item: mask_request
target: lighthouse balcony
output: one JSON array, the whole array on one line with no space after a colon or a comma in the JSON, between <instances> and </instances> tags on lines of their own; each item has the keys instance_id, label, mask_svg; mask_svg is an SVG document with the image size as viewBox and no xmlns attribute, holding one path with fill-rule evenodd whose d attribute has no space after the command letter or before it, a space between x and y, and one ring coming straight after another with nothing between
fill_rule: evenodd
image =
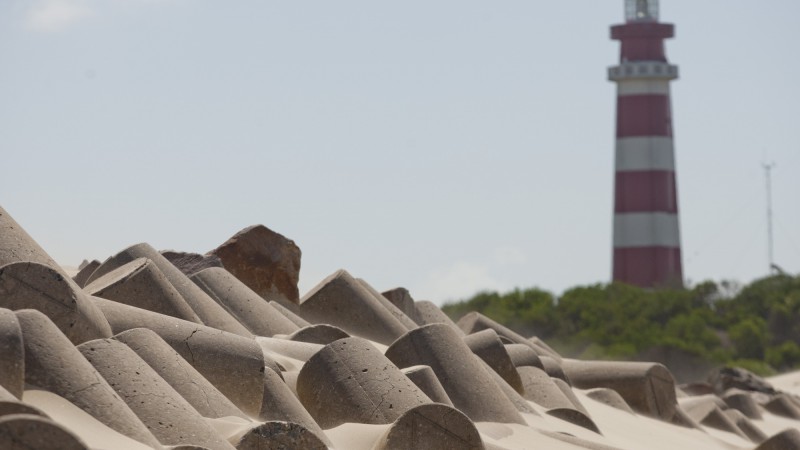
<instances>
[{"instance_id":1,"label":"lighthouse balcony","mask_svg":"<svg viewBox=\"0 0 800 450\"><path fill-rule=\"evenodd\" d=\"M658 61L626 61L619 65L608 68L608 78L612 81L619 81L633 79L661 79L670 80L678 78L678 66Z\"/></svg>"}]
</instances>

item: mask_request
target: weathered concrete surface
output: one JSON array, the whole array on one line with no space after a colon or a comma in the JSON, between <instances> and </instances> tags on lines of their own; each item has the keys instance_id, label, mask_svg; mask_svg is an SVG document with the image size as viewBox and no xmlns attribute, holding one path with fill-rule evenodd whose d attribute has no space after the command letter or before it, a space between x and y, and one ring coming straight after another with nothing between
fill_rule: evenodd
<instances>
[{"instance_id":1,"label":"weathered concrete surface","mask_svg":"<svg viewBox=\"0 0 800 450\"><path fill-rule=\"evenodd\" d=\"M298 424L316 436L318 440L330 446L328 438L318 424L289 387L277 374L268 370L265 373L265 385L261 410L258 419L262 421L283 421Z\"/></svg>"},{"instance_id":2,"label":"weathered concrete surface","mask_svg":"<svg viewBox=\"0 0 800 450\"><path fill-rule=\"evenodd\" d=\"M492 329L501 337L505 338L511 342L530 346L533 350L537 350L530 341L512 330L481 314L473 311L465 315L457 322L457 326L467 335L487 329Z\"/></svg>"},{"instance_id":3,"label":"weathered concrete surface","mask_svg":"<svg viewBox=\"0 0 800 450\"><path fill-rule=\"evenodd\" d=\"M325 344L321 344L266 337L256 337L256 342L260 345L262 349L268 352L272 352L302 361L306 361L323 348Z\"/></svg>"},{"instance_id":4,"label":"weathered concrete surface","mask_svg":"<svg viewBox=\"0 0 800 450\"><path fill-rule=\"evenodd\" d=\"M758 444L768 439L768 436L748 418L741 412L735 409L722 410L723 414L751 441Z\"/></svg>"},{"instance_id":5,"label":"weathered concrete surface","mask_svg":"<svg viewBox=\"0 0 800 450\"><path fill-rule=\"evenodd\" d=\"M526 399L510 385L496 372L487 365L482 359L481 362L484 366L485 370L491 375L494 382L502 391L508 399L515 407L517 411L535 415L539 415Z\"/></svg>"},{"instance_id":6,"label":"weathered concrete surface","mask_svg":"<svg viewBox=\"0 0 800 450\"><path fill-rule=\"evenodd\" d=\"M458 333L446 324L431 324L410 331L393 343L386 351L387 358L402 368L418 365L427 365L431 367L455 406L474 421L490 421L526 424L518 411L493 381L491 375L484 368L480 359L474 355Z\"/></svg>"},{"instance_id":7,"label":"weathered concrete surface","mask_svg":"<svg viewBox=\"0 0 800 450\"><path fill-rule=\"evenodd\" d=\"M88 450L88 446L77 436L51 420L37 415L25 414L11 414L0 417L0 448L6 450Z\"/></svg>"},{"instance_id":8,"label":"weathered concrete surface","mask_svg":"<svg viewBox=\"0 0 800 450\"><path fill-rule=\"evenodd\" d=\"M263 372L265 366L279 374L280 370L275 362L266 359L260 347L254 340L205 326L95 297L94 301L107 317L115 333L119 333L135 328L149 328L157 334L240 409L248 415L255 417L260 413L263 391Z\"/></svg>"},{"instance_id":9,"label":"weathered concrete surface","mask_svg":"<svg viewBox=\"0 0 800 450\"><path fill-rule=\"evenodd\" d=\"M782 393L778 393L773 396L762 406L768 411L774 414L791 419L800 420L800 408L795 401L786 394Z\"/></svg>"},{"instance_id":10,"label":"weathered concrete surface","mask_svg":"<svg viewBox=\"0 0 800 450\"><path fill-rule=\"evenodd\" d=\"M248 337L254 336L222 307L209 297L185 275L151 246L145 243L140 243L127 248L108 259L93 273L87 283L91 283L96 279L117 268L138 258L146 258L152 261L175 288L205 325L232 333Z\"/></svg>"},{"instance_id":11,"label":"weathered concrete surface","mask_svg":"<svg viewBox=\"0 0 800 450\"><path fill-rule=\"evenodd\" d=\"M199 271L189 278L214 300L228 311L253 334L259 336L272 336L276 334L289 334L295 332L299 327L274 308L270 303L265 300L229 272L221 267L213 267Z\"/></svg>"},{"instance_id":12,"label":"weathered concrete surface","mask_svg":"<svg viewBox=\"0 0 800 450\"><path fill-rule=\"evenodd\" d=\"M195 253L180 252L172 250L162 250L160 253L177 268L188 277L202 270L213 267L223 267L221 260L215 255L202 255Z\"/></svg>"},{"instance_id":13,"label":"weathered concrete surface","mask_svg":"<svg viewBox=\"0 0 800 450\"><path fill-rule=\"evenodd\" d=\"M406 412L396 420L383 436L373 446L373 450L411 450L426 449L449 450L480 450L485 448L481 436L472 421L465 414L450 406L434 403L417 406Z\"/></svg>"},{"instance_id":14,"label":"weathered concrete surface","mask_svg":"<svg viewBox=\"0 0 800 450\"><path fill-rule=\"evenodd\" d=\"M407 327L402 323L374 297L371 292L344 270L339 270L322 281L308 293L304 297L301 301L298 313L305 319L313 323L323 323L335 325L341 328L350 335L362 337L388 345L408 331Z\"/></svg>"},{"instance_id":15,"label":"weathered concrete surface","mask_svg":"<svg viewBox=\"0 0 800 450\"><path fill-rule=\"evenodd\" d=\"M101 313L93 304L89 298L71 279L64 276L55 268L34 262L13 262L0 267L0 307L12 310L27 309L36 309L48 316L73 343L78 344L92 339L109 337L111 333L109 325Z\"/></svg>"},{"instance_id":16,"label":"weathered concrete surface","mask_svg":"<svg viewBox=\"0 0 800 450\"><path fill-rule=\"evenodd\" d=\"M367 340L352 337L339 340L327 345L306 362L299 374L297 381L297 392L302 403L323 429L328 429L347 422L371 424L391 423L414 406L432 401L388 359Z\"/></svg>"},{"instance_id":17,"label":"weathered concrete surface","mask_svg":"<svg viewBox=\"0 0 800 450\"><path fill-rule=\"evenodd\" d=\"M440 323L450 326L460 334L464 336L464 333L455 322L452 321L438 306L431 302L426 300L423 300L415 302L416 318L417 323L421 326Z\"/></svg>"},{"instance_id":18,"label":"weathered concrete surface","mask_svg":"<svg viewBox=\"0 0 800 450\"><path fill-rule=\"evenodd\" d=\"M515 367L530 366L539 368L545 371L545 368L538 354L528 345L515 343L504 344L507 352Z\"/></svg>"},{"instance_id":19,"label":"weathered concrete surface","mask_svg":"<svg viewBox=\"0 0 800 450\"><path fill-rule=\"evenodd\" d=\"M418 365L402 369L402 372L434 402L453 406L452 402L449 398L446 392L433 371L429 366L423 365Z\"/></svg>"},{"instance_id":20,"label":"weathered concrete surface","mask_svg":"<svg viewBox=\"0 0 800 450\"><path fill-rule=\"evenodd\" d=\"M331 325L323 324L317 324L304 327L292 333L286 337L288 340L326 345L337 340L351 336L340 328Z\"/></svg>"},{"instance_id":21,"label":"weathered concrete surface","mask_svg":"<svg viewBox=\"0 0 800 450\"><path fill-rule=\"evenodd\" d=\"M519 393L523 393L524 389L520 377L512 360L505 347L494 330L488 329L465 336L464 341L471 350L475 354L488 364L489 367L496 372L511 386Z\"/></svg>"},{"instance_id":22,"label":"weathered concrete surface","mask_svg":"<svg viewBox=\"0 0 800 450\"><path fill-rule=\"evenodd\" d=\"M589 398L620 410L634 414L634 412L617 391L609 388L595 388L589 390L585 393Z\"/></svg>"},{"instance_id":23,"label":"weathered concrete surface","mask_svg":"<svg viewBox=\"0 0 800 450\"><path fill-rule=\"evenodd\" d=\"M147 363L154 370L204 417L215 418L230 416L248 418L248 416L237 407L165 341L152 330L144 328L134 328L115 335L115 339L125 344Z\"/></svg>"},{"instance_id":24,"label":"weathered concrete surface","mask_svg":"<svg viewBox=\"0 0 800 450\"><path fill-rule=\"evenodd\" d=\"M101 262L95 259L88 263L80 269L78 273L73 277L73 281L80 287L84 287L88 279L95 270L100 266Z\"/></svg>"},{"instance_id":25,"label":"weathered concrete surface","mask_svg":"<svg viewBox=\"0 0 800 450\"><path fill-rule=\"evenodd\" d=\"M420 323L417 317L417 312L414 300L407 289L399 287L380 293L414 322L417 326L421 325L425 325L425 323Z\"/></svg>"},{"instance_id":26,"label":"weathered concrete surface","mask_svg":"<svg viewBox=\"0 0 800 450\"><path fill-rule=\"evenodd\" d=\"M367 282L363 279L357 277L357 281L366 289L371 293L373 297L399 321L408 330L417 328L418 326L408 315L390 301Z\"/></svg>"},{"instance_id":27,"label":"weathered concrete surface","mask_svg":"<svg viewBox=\"0 0 800 450\"><path fill-rule=\"evenodd\" d=\"M552 378L545 372L540 369L529 366L525 366L518 369L524 388L524 397L547 409L563 408L582 409L570 399L556 382L557 379Z\"/></svg>"},{"instance_id":28,"label":"weathered concrete surface","mask_svg":"<svg viewBox=\"0 0 800 450\"><path fill-rule=\"evenodd\" d=\"M774 435L759 445L755 450L800 450L800 432L795 428L790 428Z\"/></svg>"},{"instance_id":29,"label":"weathered concrete surface","mask_svg":"<svg viewBox=\"0 0 800 450\"><path fill-rule=\"evenodd\" d=\"M132 350L122 342L113 339L91 340L76 347L112 387L159 441L165 445L199 445L212 450L231 450L234 448L211 428L206 425L201 415L142 359Z\"/></svg>"},{"instance_id":30,"label":"weathered concrete surface","mask_svg":"<svg viewBox=\"0 0 800 450\"><path fill-rule=\"evenodd\" d=\"M232 437L234 443L237 450L288 450L292 449L313 450L326 450L329 446L318 436L301 425L295 423L283 421L269 421L244 431Z\"/></svg>"},{"instance_id":31,"label":"weathered concrete surface","mask_svg":"<svg viewBox=\"0 0 800 450\"><path fill-rule=\"evenodd\" d=\"M301 328L306 327L312 325L312 324L298 315L294 312L288 309L287 307L276 301L273 300L268 302L278 311L282 313L285 317L291 321L296 325Z\"/></svg>"},{"instance_id":32,"label":"weathered concrete surface","mask_svg":"<svg viewBox=\"0 0 800 450\"><path fill-rule=\"evenodd\" d=\"M107 426L133 439L156 448L160 447L159 442L119 396L114 391L107 382L53 323L41 312L33 310L22 310L16 312L22 332L25 349L25 378L27 384L38 387L63 397Z\"/></svg>"},{"instance_id":33,"label":"weathered concrete surface","mask_svg":"<svg viewBox=\"0 0 800 450\"><path fill-rule=\"evenodd\" d=\"M218 256L226 269L254 291L267 300L282 299L297 302L299 298L298 284L301 258L301 251L293 241L261 225L254 225L240 231L218 247L208 253Z\"/></svg>"},{"instance_id":34,"label":"weathered concrete surface","mask_svg":"<svg viewBox=\"0 0 800 450\"><path fill-rule=\"evenodd\" d=\"M95 279L84 287L84 291L92 295L189 321L197 323L203 323L185 300L151 260L144 258L137 258Z\"/></svg>"},{"instance_id":35,"label":"weathered concrete surface","mask_svg":"<svg viewBox=\"0 0 800 450\"><path fill-rule=\"evenodd\" d=\"M749 392L733 388L726 391L722 398L728 407L736 409L743 413L746 417L758 420L762 419L761 412L757 403Z\"/></svg>"},{"instance_id":36,"label":"weathered concrete surface","mask_svg":"<svg viewBox=\"0 0 800 450\"><path fill-rule=\"evenodd\" d=\"M21 329L16 316L13 311L6 309L0 308L0 386L17 400L21 399L24 388L25 361L24 348Z\"/></svg>"},{"instance_id":37,"label":"weathered concrete surface","mask_svg":"<svg viewBox=\"0 0 800 450\"><path fill-rule=\"evenodd\" d=\"M546 411L546 414L574 424L595 432L599 434L602 434L597 426L589 416L579 410L572 408L554 408Z\"/></svg>"}]
</instances>

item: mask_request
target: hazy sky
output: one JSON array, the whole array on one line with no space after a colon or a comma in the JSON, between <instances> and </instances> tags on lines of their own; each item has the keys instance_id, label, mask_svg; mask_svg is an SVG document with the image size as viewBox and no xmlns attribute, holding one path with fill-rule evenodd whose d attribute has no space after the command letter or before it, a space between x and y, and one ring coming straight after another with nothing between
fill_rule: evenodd
<instances>
[{"instance_id":1,"label":"hazy sky","mask_svg":"<svg viewBox=\"0 0 800 450\"><path fill-rule=\"evenodd\" d=\"M0 203L59 263L76 266L83 258L102 260L131 244L146 241L159 248L206 252L245 226L259 222L295 240L302 250L301 294L339 267L383 290L405 285L415 298L439 302L489 289L538 286L559 293L572 285L605 282L610 278L615 86L606 80L606 68L618 60L618 43L610 40L608 27L623 20L623 1L409 0L403 1L3 0L0 11ZM676 38L666 44L670 61L680 66L681 78L672 84L684 272L688 281L731 279L747 282L768 271L763 160L774 161L775 259L787 272L800 273L800 1L768 2L732 0L661 0L661 19L676 24Z\"/></svg>"}]
</instances>

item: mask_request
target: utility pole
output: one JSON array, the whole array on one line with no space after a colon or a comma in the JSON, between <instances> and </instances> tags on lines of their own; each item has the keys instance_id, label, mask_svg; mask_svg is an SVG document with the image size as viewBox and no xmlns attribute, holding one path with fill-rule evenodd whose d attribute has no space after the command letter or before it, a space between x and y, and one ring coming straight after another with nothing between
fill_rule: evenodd
<instances>
[{"instance_id":1,"label":"utility pole","mask_svg":"<svg viewBox=\"0 0 800 450\"><path fill-rule=\"evenodd\" d=\"M765 173L767 204L767 227L768 249L768 261L769 265L768 270L770 274L776 271L776 267L774 262L773 237L773 219L771 185L771 172L775 165L774 161L769 163L761 163Z\"/></svg>"}]
</instances>

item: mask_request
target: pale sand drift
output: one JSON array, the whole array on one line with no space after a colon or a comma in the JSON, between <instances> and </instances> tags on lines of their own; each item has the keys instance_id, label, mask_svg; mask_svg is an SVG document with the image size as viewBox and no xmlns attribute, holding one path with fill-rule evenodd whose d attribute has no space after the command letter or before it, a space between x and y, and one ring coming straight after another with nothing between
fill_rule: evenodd
<instances>
[{"instance_id":1,"label":"pale sand drift","mask_svg":"<svg viewBox=\"0 0 800 450\"><path fill-rule=\"evenodd\" d=\"M522 336L475 312L455 324L431 302L414 300L402 287L380 293L367 282L340 270L298 300L299 247L262 226L246 228L226 243L225 261L236 271L217 266L187 277L145 243L127 248L105 262L71 270L62 268L0 207L0 362L0 439L30 439L36 425L74 438L87 449L134 450L169 447L260 449L284 448L358 450L409 449L465 449L778 450L800 449L800 371L767 379L778 392L703 388L691 395L676 386L669 371L659 364L575 361L563 358L539 338ZM118 411L109 417L105 404ZM27 448L22 441L12 450ZM20 432L23 421L31 426Z\"/></svg>"}]
</instances>

